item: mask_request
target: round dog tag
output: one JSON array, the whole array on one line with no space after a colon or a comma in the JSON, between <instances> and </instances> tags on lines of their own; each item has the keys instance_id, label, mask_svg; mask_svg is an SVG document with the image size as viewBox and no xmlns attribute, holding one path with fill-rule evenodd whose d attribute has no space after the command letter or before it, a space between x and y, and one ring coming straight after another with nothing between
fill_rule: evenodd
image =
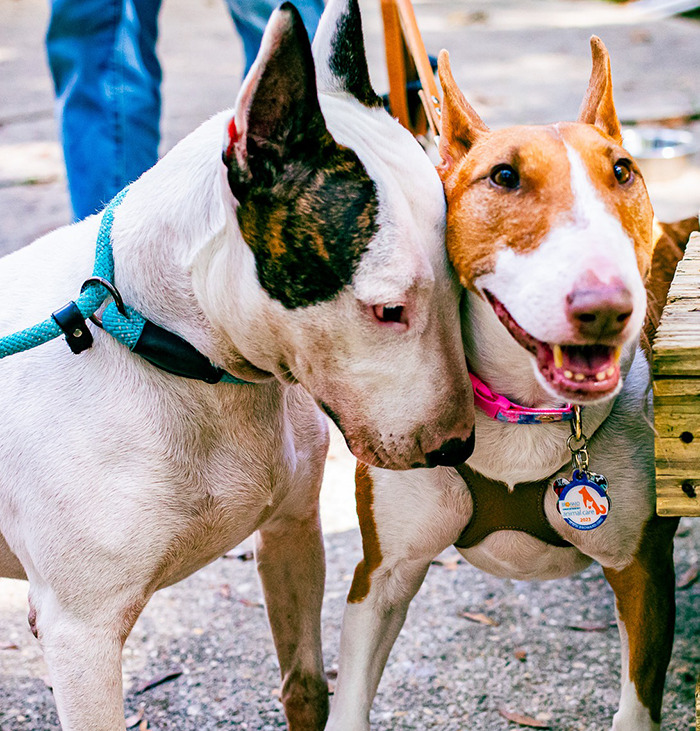
<instances>
[{"instance_id":1,"label":"round dog tag","mask_svg":"<svg viewBox=\"0 0 700 731\"><path fill-rule=\"evenodd\" d=\"M592 473L586 473L580 470L574 470L571 481L561 478L556 480L553 487L558 496L557 509L568 525L579 530L591 530L601 525L608 516L611 503L606 491L607 487L607 481L605 477Z\"/></svg>"}]
</instances>

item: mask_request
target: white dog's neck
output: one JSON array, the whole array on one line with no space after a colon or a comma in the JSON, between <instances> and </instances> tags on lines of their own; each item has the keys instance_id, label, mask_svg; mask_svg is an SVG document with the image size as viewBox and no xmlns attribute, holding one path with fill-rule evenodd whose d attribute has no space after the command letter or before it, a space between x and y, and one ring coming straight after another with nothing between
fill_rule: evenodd
<instances>
[{"instance_id":1,"label":"white dog's neck","mask_svg":"<svg viewBox=\"0 0 700 731\"><path fill-rule=\"evenodd\" d=\"M183 337L215 363L243 378L265 379L265 371L253 366L265 360L257 351L259 342L273 343L264 318L260 318L259 298L266 298L257 282L254 257L240 233L236 219L236 202L229 188L221 153L224 132L232 111L217 114L183 140L152 168L130 186L129 193L116 211L112 237L115 263L115 280L126 302L148 318Z\"/></svg>"},{"instance_id":2,"label":"white dog's neck","mask_svg":"<svg viewBox=\"0 0 700 731\"><path fill-rule=\"evenodd\" d=\"M513 424L496 421L477 408L475 425L476 441L474 453L468 461L472 468L488 477L504 482L512 486L518 483L543 479L550 476L564 465L571 457L566 441L571 432L569 422L546 424ZM565 405L543 389L536 378L534 360L512 337L498 319L489 303L469 290L466 294L465 311L462 318L465 350L470 370L484 380L492 390L505 396L515 403L534 408L553 408ZM611 411L615 399L587 406L584 411L584 432L590 437L599 427Z\"/></svg>"}]
</instances>

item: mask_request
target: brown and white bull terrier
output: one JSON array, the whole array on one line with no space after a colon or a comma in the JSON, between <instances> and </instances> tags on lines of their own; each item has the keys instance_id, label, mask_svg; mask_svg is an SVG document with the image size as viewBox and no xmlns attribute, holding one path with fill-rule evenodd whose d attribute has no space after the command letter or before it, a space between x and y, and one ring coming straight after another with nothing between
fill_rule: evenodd
<instances>
[{"instance_id":1,"label":"brown and white bull terrier","mask_svg":"<svg viewBox=\"0 0 700 731\"><path fill-rule=\"evenodd\" d=\"M475 375L476 445L472 457L462 467L395 473L360 465L356 476L364 556L355 573L344 618L338 680L328 730L357 731L369 728L369 710L387 657L433 557L454 543L470 563L497 576L519 579L554 579L578 572L594 560L600 563L615 595L622 650L622 694L612 725L616 731L645 731L659 728L664 678L672 646L674 619L674 575L672 541L676 520L656 518L652 430L649 424L649 365L638 344L645 313L645 285L652 254L652 209L639 169L621 145L620 127L613 104L609 60L601 40L592 38L593 72L578 122L490 131L457 89L444 51L438 66L444 93L440 172L448 201L448 251L464 287L463 338L470 371ZM567 445L576 411L580 404L589 461L583 500L559 502L553 484L558 477L562 497L572 474L572 455ZM610 491L595 483L593 472L606 475ZM572 437L575 451L584 441Z\"/></svg>"},{"instance_id":2,"label":"brown and white bull terrier","mask_svg":"<svg viewBox=\"0 0 700 731\"><path fill-rule=\"evenodd\" d=\"M327 423L316 404L333 417L359 459L391 469L461 463L472 451L473 403L460 335L458 286L444 249L445 201L439 177L417 142L384 111L369 82L356 0L332 1L317 34L318 94L312 50L297 11L286 3L269 22L256 63L246 79L234 109L209 119L132 185L115 211L112 236L116 284L128 306L188 341L216 365L251 384L239 385L188 380L157 369L97 328L92 348L74 357L62 338L0 361L0 575L29 579L30 623L44 650L62 726L66 731L124 731L120 649L152 592L182 579L257 531L257 560L281 668L283 701L291 730L323 729L329 707L320 643L320 613L324 579L324 560L317 503L327 445ZM0 261L0 334L8 334L41 321L77 293L92 270L100 214L51 234Z\"/></svg>"}]
</instances>

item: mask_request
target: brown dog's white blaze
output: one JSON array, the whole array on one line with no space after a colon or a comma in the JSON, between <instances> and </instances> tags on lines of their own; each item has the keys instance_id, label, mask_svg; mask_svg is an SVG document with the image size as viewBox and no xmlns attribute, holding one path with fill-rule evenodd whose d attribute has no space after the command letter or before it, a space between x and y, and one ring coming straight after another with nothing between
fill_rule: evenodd
<instances>
[{"instance_id":1,"label":"brown dog's white blaze","mask_svg":"<svg viewBox=\"0 0 700 731\"><path fill-rule=\"evenodd\" d=\"M383 558L377 530L373 507L374 499L374 487L368 466L358 461L356 469L356 506L361 532L363 551L363 558L357 565L347 599L348 603L358 603L363 601L369 593L371 585L371 575L381 564Z\"/></svg>"},{"instance_id":2,"label":"brown dog's white blaze","mask_svg":"<svg viewBox=\"0 0 700 731\"><path fill-rule=\"evenodd\" d=\"M535 356L539 371L547 383L565 398L597 399L618 389L620 347L627 342L640 322L642 287L621 280L620 263L603 251L596 255L585 252L587 242L602 245L591 225L592 208L599 206L617 227L611 234L618 240L628 242L642 277L648 273L651 262L653 214L644 183L635 163L621 146L620 126L613 102L609 59L604 44L596 37L591 40L593 70L578 122L534 127L525 125L491 132L463 97L451 73L447 52L440 54L439 71L444 94L439 173L444 184L447 201L447 250L464 287L487 298L500 320L517 342ZM559 295L549 297L548 304L563 313L559 328L535 327L509 297L486 289L489 276L498 272L499 257L505 252L516 254L523 263L559 235L577 239L580 254L568 254L573 264L555 287L570 287Z\"/></svg>"}]
</instances>

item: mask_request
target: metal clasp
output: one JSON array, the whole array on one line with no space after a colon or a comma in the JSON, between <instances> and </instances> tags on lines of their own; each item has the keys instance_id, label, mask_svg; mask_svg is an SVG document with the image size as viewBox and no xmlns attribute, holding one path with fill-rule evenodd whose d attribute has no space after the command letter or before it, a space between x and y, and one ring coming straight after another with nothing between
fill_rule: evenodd
<instances>
[{"instance_id":1,"label":"metal clasp","mask_svg":"<svg viewBox=\"0 0 700 731\"><path fill-rule=\"evenodd\" d=\"M89 284L96 284L105 288L114 301L116 308L122 315L128 319L129 317L120 293L113 283L103 277L93 276L85 280L81 288L81 294ZM102 329L102 320L97 314L93 313L89 318L93 323Z\"/></svg>"},{"instance_id":2,"label":"metal clasp","mask_svg":"<svg viewBox=\"0 0 700 731\"><path fill-rule=\"evenodd\" d=\"M572 464L574 469L577 469L585 473L588 471L589 459L587 450L588 438L583 432L581 406L573 405L573 418L570 423L571 425L571 434L567 440L566 445L572 455Z\"/></svg>"}]
</instances>

